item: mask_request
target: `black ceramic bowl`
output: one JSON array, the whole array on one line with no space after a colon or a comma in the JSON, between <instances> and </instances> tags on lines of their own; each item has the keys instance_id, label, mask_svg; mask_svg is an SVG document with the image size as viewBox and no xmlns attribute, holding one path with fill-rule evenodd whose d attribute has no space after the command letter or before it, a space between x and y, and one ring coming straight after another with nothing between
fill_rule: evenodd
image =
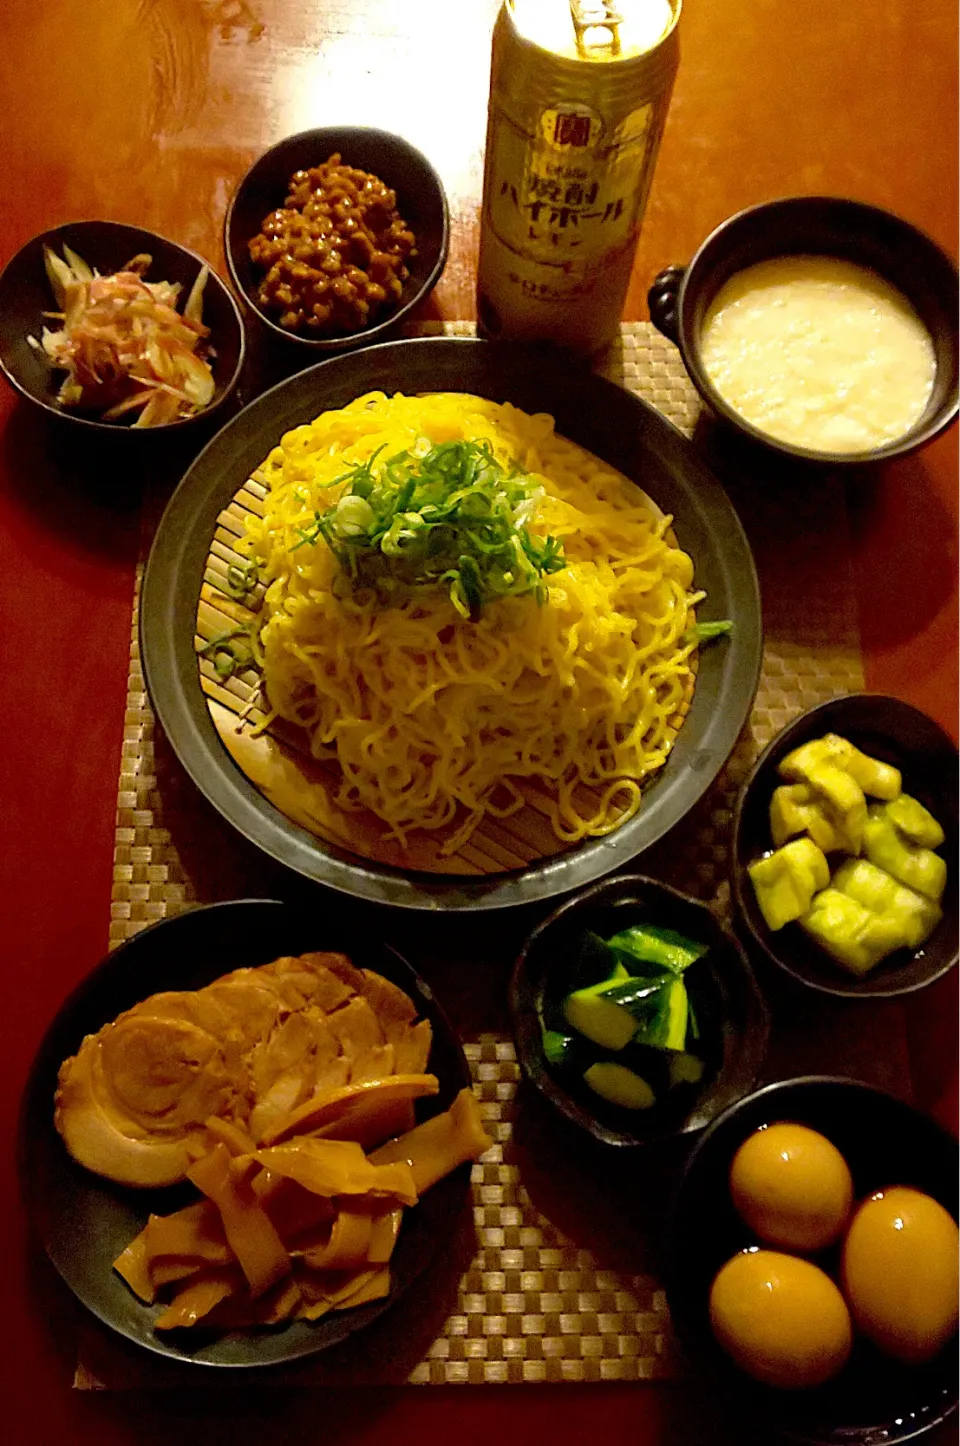
<instances>
[{"instance_id":1,"label":"black ceramic bowl","mask_svg":"<svg viewBox=\"0 0 960 1446\"><path fill-rule=\"evenodd\" d=\"M924 714L898 699L877 694L861 693L839 697L800 714L763 751L741 789L734 812L731 858L733 894L738 917L750 938L771 962L801 984L824 993L851 998L888 997L910 993L935 981L958 962L957 854L958 850L958 757L956 748L944 732ZM938 851L948 862L948 881L941 904L944 916L928 940L915 951L898 950L860 979L846 971L814 943L796 923L775 932L768 929L759 910L746 866L771 848L768 811L774 788L783 781L777 773L778 764L789 751L829 732L837 733L871 756L896 766L902 773L904 791L924 804L943 827L947 838Z\"/></svg>"},{"instance_id":2,"label":"black ceramic bowl","mask_svg":"<svg viewBox=\"0 0 960 1446\"><path fill-rule=\"evenodd\" d=\"M304 363L386 339L432 290L443 271L449 248L449 221L447 201L439 176L425 157L401 136L377 129L360 127L326 127L305 131L282 140L261 156L240 182L230 204L225 221L225 248L228 267L235 287L267 334L301 349ZM270 213L283 205L292 173L321 164L337 152L344 163L373 174L397 193L397 210L416 236L416 255L409 261L409 272L399 304L377 322L351 335L323 338L299 335L283 329L254 299L262 273L249 256L249 243Z\"/></svg>"},{"instance_id":3,"label":"black ceramic bowl","mask_svg":"<svg viewBox=\"0 0 960 1446\"><path fill-rule=\"evenodd\" d=\"M533 930L519 954L510 983L508 1003L519 1060L530 1081L562 1115L603 1143L617 1147L637 1147L698 1130L754 1087L766 1050L769 1026L766 1007L742 947L705 904L656 880L641 876L622 876L605 881L572 897ZM587 930L605 938L642 921L709 944L709 952L691 966L688 981L701 1023L707 1068L700 1085L675 1086L647 1110L628 1110L607 1103L585 1086L573 1085L544 1058L539 1008L545 998L561 997L586 981L577 978L580 941Z\"/></svg>"},{"instance_id":4,"label":"black ceramic bowl","mask_svg":"<svg viewBox=\"0 0 960 1446\"><path fill-rule=\"evenodd\" d=\"M294 1320L277 1330L238 1329L224 1333L156 1332L153 1324L161 1308L138 1300L111 1266L117 1256L144 1226L150 1213L167 1214L187 1203L194 1193L188 1185L139 1190L117 1185L72 1161L54 1125L53 1104L61 1062L75 1053L84 1038L155 992L200 989L231 969L255 968L282 956L332 949L347 952L357 966L383 975L406 992L433 1029L429 1068L439 1081L439 1092L416 1108L420 1120L447 1109L461 1089L470 1085L469 1069L456 1034L428 985L372 929L359 932L333 907L246 898L202 906L159 921L126 941L87 975L58 1010L35 1058L21 1104L19 1150L21 1184L30 1223L59 1275L81 1303L114 1332L155 1355L193 1367L254 1368L296 1361L334 1346L368 1327L406 1291L454 1239L470 1190L470 1165L461 1165L431 1188L405 1217L392 1261L390 1295L349 1311L333 1312L317 1321ZM403 1354L388 1325L378 1348Z\"/></svg>"},{"instance_id":5,"label":"black ceramic bowl","mask_svg":"<svg viewBox=\"0 0 960 1446\"><path fill-rule=\"evenodd\" d=\"M90 436L148 438L177 434L208 421L235 391L243 364L245 348L243 322L231 292L211 267L203 295L203 321L211 330L210 342L216 353L211 363L217 388L212 403L196 415L153 428L134 428L126 418L107 421L60 406L55 397L65 374L51 369L42 354L26 340L30 334L38 338L45 323L43 315L56 307L44 267L44 248L48 246L61 256L64 242L102 275L119 269L139 253L147 253L154 259L145 280L180 283L184 300L205 261L189 249L148 230L112 221L91 220L64 224L34 237L13 256L0 275L0 367L9 383L27 400L66 425Z\"/></svg>"},{"instance_id":6,"label":"black ceramic bowl","mask_svg":"<svg viewBox=\"0 0 960 1446\"><path fill-rule=\"evenodd\" d=\"M833 466L873 462L907 454L929 441L947 427L957 415L960 350L957 333L958 279L956 267L926 235L900 217L861 202L825 197L797 197L773 201L744 210L725 221L709 235L687 266L670 266L656 277L648 295L651 317L657 327L679 347L691 379L707 406L737 432L781 455ZM838 257L871 269L897 288L910 302L933 339L936 362L935 384L923 415L904 436L867 452L835 453L811 450L776 440L750 424L720 396L703 367L700 349L701 328L713 299L730 276L764 260L797 254Z\"/></svg>"},{"instance_id":7,"label":"black ceramic bowl","mask_svg":"<svg viewBox=\"0 0 960 1446\"><path fill-rule=\"evenodd\" d=\"M762 1385L736 1367L716 1343L709 1322L709 1290L716 1273L728 1259L757 1242L736 1214L729 1197L728 1171L739 1145L762 1125L784 1120L805 1124L827 1136L843 1154L851 1170L857 1200L897 1183L927 1192L957 1217L958 1143L931 1118L883 1091L850 1079L815 1076L773 1083L744 1099L716 1119L694 1146L676 1190L666 1248L666 1291L675 1333L690 1370L701 1384L709 1382L740 1420L750 1420L762 1442L787 1441L805 1446L892 1446L921 1437L957 1410L956 1342L923 1367L904 1367L858 1339L848 1363L832 1383L808 1391L781 1391ZM836 1248L816 1260L830 1273L836 1267Z\"/></svg>"}]
</instances>

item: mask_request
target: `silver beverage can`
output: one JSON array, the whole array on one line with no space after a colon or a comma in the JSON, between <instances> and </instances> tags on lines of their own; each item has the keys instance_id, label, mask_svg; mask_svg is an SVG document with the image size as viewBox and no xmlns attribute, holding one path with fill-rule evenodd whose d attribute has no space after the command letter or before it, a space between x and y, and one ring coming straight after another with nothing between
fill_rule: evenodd
<instances>
[{"instance_id":1,"label":"silver beverage can","mask_svg":"<svg viewBox=\"0 0 960 1446\"><path fill-rule=\"evenodd\" d=\"M586 354L595 351L616 336L622 315L636 247L679 59L677 32L682 0L504 0L494 29L478 272L478 329L485 337L548 340Z\"/></svg>"}]
</instances>

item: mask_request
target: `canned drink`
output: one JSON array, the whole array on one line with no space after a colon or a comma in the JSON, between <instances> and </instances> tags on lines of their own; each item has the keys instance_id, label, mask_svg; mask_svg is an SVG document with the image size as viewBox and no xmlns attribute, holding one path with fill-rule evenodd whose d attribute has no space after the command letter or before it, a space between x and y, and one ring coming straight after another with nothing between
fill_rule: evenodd
<instances>
[{"instance_id":1,"label":"canned drink","mask_svg":"<svg viewBox=\"0 0 960 1446\"><path fill-rule=\"evenodd\" d=\"M494 29L478 274L478 331L489 337L548 340L581 352L592 353L617 335L640 229L679 59L677 30L682 0L504 0Z\"/></svg>"}]
</instances>

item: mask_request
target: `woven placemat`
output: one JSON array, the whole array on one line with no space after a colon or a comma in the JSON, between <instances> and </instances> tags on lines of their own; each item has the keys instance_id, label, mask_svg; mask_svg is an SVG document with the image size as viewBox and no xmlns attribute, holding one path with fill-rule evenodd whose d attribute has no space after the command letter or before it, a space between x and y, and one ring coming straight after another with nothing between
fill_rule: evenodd
<instances>
[{"instance_id":1,"label":"woven placemat","mask_svg":"<svg viewBox=\"0 0 960 1446\"><path fill-rule=\"evenodd\" d=\"M505 1024L503 990L517 926L487 923L427 940L443 923L390 919L391 940L407 952L432 981L462 1035L493 1147L472 1170L473 1220L410 1306L403 1300L365 1335L362 1352L340 1346L295 1375L300 1383L348 1382L483 1383L670 1379L677 1373L664 1294L656 1274L657 1172L597 1161L518 1086L519 1069ZM741 495L734 480L727 484L753 545L762 589L765 648L760 686L751 718L720 778L681 824L644 856L641 867L727 911L727 839L735 792L760 748L799 710L863 685L843 492L837 479L822 475L791 495L788 514L776 478L753 478ZM137 597L134 601L129 681L118 803L110 940L113 947L148 924L214 898L284 896L292 885L285 873L244 844L215 817L183 772L158 728L144 686L138 652ZM904 1093L908 1073L899 1012L875 1010L867 1027L840 1010L818 1015L813 1003L775 1034L768 1076L834 1066ZM599 369L651 403L689 436L698 424L699 403L676 349L647 323L627 324ZM84 1325L75 1385L86 1388L182 1383L184 1376L122 1346L91 1323ZM423 328L470 335L470 323ZM145 521L144 557L157 513Z\"/></svg>"}]
</instances>

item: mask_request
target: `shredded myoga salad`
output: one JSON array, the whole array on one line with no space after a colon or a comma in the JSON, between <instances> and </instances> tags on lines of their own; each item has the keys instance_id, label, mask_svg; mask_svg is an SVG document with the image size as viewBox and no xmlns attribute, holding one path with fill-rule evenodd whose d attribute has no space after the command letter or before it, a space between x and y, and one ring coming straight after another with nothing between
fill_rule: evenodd
<instances>
[{"instance_id":1,"label":"shredded myoga salad","mask_svg":"<svg viewBox=\"0 0 960 1446\"><path fill-rule=\"evenodd\" d=\"M522 783L536 780L550 794L552 828L564 843L609 833L637 812L643 782L664 764L694 680L693 562L669 537L670 520L617 471L555 432L553 418L464 394L413 396L372 393L287 433L253 477L267 489L263 517L249 516L245 547L267 589L254 642L272 720L278 716L306 729L316 758L337 760L343 775L336 803L347 809L371 809L400 840L411 829L450 830L441 851L455 854L487 815L505 819L526 805Z\"/></svg>"}]
</instances>

